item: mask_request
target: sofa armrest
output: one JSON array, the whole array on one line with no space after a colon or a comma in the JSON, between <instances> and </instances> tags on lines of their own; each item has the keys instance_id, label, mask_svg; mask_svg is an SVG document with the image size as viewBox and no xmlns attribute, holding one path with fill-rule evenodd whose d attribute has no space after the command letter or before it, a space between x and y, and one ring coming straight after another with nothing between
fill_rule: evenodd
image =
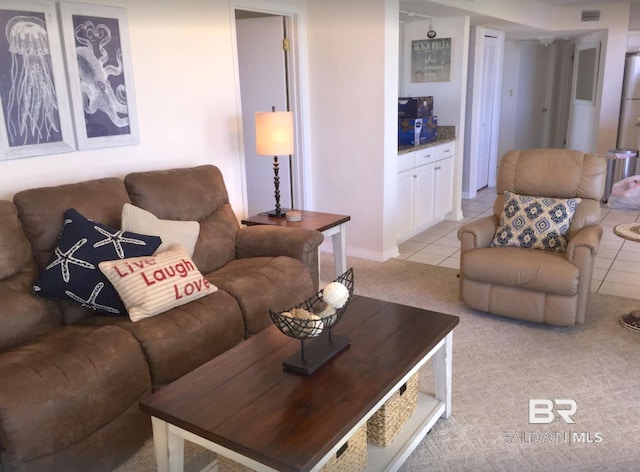
<instances>
[{"instance_id":1,"label":"sofa armrest","mask_svg":"<svg viewBox=\"0 0 640 472\"><path fill-rule=\"evenodd\" d=\"M266 225L255 225L241 228L237 237L236 249L238 258L288 256L300 260L307 268L312 278L316 291L319 286L319 275L318 248L324 238L323 234L317 231L299 228L289 228Z\"/></svg>"},{"instance_id":2,"label":"sofa armrest","mask_svg":"<svg viewBox=\"0 0 640 472\"><path fill-rule=\"evenodd\" d=\"M465 251L470 249L474 249L488 247L495 234L499 221L498 217L491 215L473 221L464 225L459 229L457 234L458 238L461 242L461 251Z\"/></svg>"},{"instance_id":3,"label":"sofa armrest","mask_svg":"<svg viewBox=\"0 0 640 472\"><path fill-rule=\"evenodd\" d=\"M567 248L567 259L574 264L575 254L577 248L583 247L588 249L593 257L597 255L603 231L599 225L591 225L583 228L579 231L568 241Z\"/></svg>"}]
</instances>

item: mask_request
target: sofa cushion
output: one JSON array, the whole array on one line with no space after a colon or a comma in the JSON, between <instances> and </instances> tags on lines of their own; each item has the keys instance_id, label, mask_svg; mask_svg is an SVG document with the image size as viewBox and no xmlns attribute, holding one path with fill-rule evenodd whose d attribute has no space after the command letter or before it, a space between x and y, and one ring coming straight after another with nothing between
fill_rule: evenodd
<instances>
[{"instance_id":1,"label":"sofa cushion","mask_svg":"<svg viewBox=\"0 0 640 472\"><path fill-rule=\"evenodd\" d=\"M61 325L61 318L59 310L55 303L40 299L34 296L32 292L32 285L39 271L33 258L30 244L23 231L17 215L17 209L11 201L0 201L0 352L41 335Z\"/></svg>"},{"instance_id":2,"label":"sofa cushion","mask_svg":"<svg viewBox=\"0 0 640 472\"><path fill-rule=\"evenodd\" d=\"M52 331L18 348L0 354L0 425L3 459L7 464L16 465L31 461L46 460L46 456L74 446L108 425L151 391L149 371L139 344L130 333L115 327L68 326ZM57 468L27 467L21 470L63 470ZM86 470L77 467L71 461L64 470ZM129 426L135 430L136 423Z\"/></svg>"},{"instance_id":3,"label":"sofa cushion","mask_svg":"<svg viewBox=\"0 0 640 472\"><path fill-rule=\"evenodd\" d=\"M17 209L11 201L0 201L0 280L15 274L19 272L31 262L33 258L29 242L25 235L20 222L17 216Z\"/></svg>"},{"instance_id":4,"label":"sofa cushion","mask_svg":"<svg viewBox=\"0 0 640 472\"><path fill-rule=\"evenodd\" d=\"M129 258L102 262L98 264L100 269L113 285L123 301L131 320L135 322L164 312L170 309L190 302L219 290L202 276L182 245L177 244L162 252L149 256Z\"/></svg>"},{"instance_id":5,"label":"sofa cushion","mask_svg":"<svg viewBox=\"0 0 640 472\"><path fill-rule=\"evenodd\" d=\"M521 247L551 251L562 252L566 251L566 235L577 206L580 202L581 198L562 198L538 197L515 194L505 191L505 203L495 235L489 246L506 246Z\"/></svg>"},{"instance_id":6,"label":"sofa cushion","mask_svg":"<svg viewBox=\"0 0 640 472\"><path fill-rule=\"evenodd\" d=\"M464 253L462 270L466 279L501 285L566 296L572 296L577 293L579 272L577 267L566 260L566 253L523 249L510 247L492 247L469 250Z\"/></svg>"},{"instance_id":7,"label":"sofa cushion","mask_svg":"<svg viewBox=\"0 0 640 472\"><path fill-rule=\"evenodd\" d=\"M196 167L133 173L127 175L124 181L133 204L149 211L160 219L187 221L199 221L200 231L192 259L200 271L205 274L221 267L236 257L236 240L240 225L229 203L228 195L221 172L217 167L210 165Z\"/></svg>"},{"instance_id":8,"label":"sofa cushion","mask_svg":"<svg viewBox=\"0 0 640 472\"><path fill-rule=\"evenodd\" d=\"M193 252L197 241L200 230L200 224L196 221L185 221L163 220L158 218L150 212L125 202L122 211L122 230L145 234L159 236L163 242L157 250L162 251L174 244L182 244L187 251L189 257L193 257Z\"/></svg>"},{"instance_id":9,"label":"sofa cushion","mask_svg":"<svg viewBox=\"0 0 640 472\"><path fill-rule=\"evenodd\" d=\"M315 293L313 282L311 277L305 266L299 260L284 256L276 257L257 257L234 260L214 272L205 275L212 283L233 296L239 303L244 317L246 336L253 335L271 325L269 309L276 311L283 311L301 303Z\"/></svg>"},{"instance_id":10,"label":"sofa cushion","mask_svg":"<svg viewBox=\"0 0 640 472\"><path fill-rule=\"evenodd\" d=\"M117 178L105 178L51 187L44 187L25 190L15 194L13 199L19 211L19 217L22 223L25 233L30 241L38 266L42 269L46 266L57 244L64 222L64 214L69 208L73 208L86 217L113 228L120 228L122 207L124 203L130 201L122 180Z\"/></svg>"},{"instance_id":11,"label":"sofa cushion","mask_svg":"<svg viewBox=\"0 0 640 472\"><path fill-rule=\"evenodd\" d=\"M98 267L98 262L137 256L152 255L161 243L160 237L126 232L120 229L116 230L86 218L74 209L69 209L65 214L65 224L54 253L33 286L35 293L46 298L59 299L70 299L92 309L114 315L126 315L126 310L117 292Z\"/></svg>"},{"instance_id":12,"label":"sofa cushion","mask_svg":"<svg viewBox=\"0 0 640 472\"><path fill-rule=\"evenodd\" d=\"M141 345L149 364L154 390L166 385L234 346L244 339L244 329L243 318L236 300L223 290L218 291L185 305L179 306L157 316L147 318L135 323L126 318L116 318L97 315L83 319L80 323L94 325L114 325L130 331Z\"/></svg>"}]
</instances>

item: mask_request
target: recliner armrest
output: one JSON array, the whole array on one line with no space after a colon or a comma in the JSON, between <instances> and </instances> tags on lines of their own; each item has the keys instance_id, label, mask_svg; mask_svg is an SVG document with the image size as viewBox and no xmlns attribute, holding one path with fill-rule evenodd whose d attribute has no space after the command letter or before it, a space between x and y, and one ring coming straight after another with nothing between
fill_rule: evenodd
<instances>
[{"instance_id":1,"label":"recliner armrest","mask_svg":"<svg viewBox=\"0 0 640 472\"><path fill-rule=\"evenodd\" d=\"M488 247L495 234L499 221L498 217L491 215L473 221L462 226L458 231L457 236L461 243L461 249L462 251L479 248Z\"/></svg>"},{"instance_id":2,"label":"recliner armrest","mask_svg":"<svg viewBox=\"0 0 640 472\"><path fill-rule=\"evenodd\" d=\"M318 275L318 248L324 238L323 234L317 231L299 228L289 228L266 225L254 225L241 228L237 236L236 248L237 258L288 256L300 260L308 269L313 279L315 288L319 285Z\"/></svg>"},{"instance_id":3,"label":"recliner armrest","mask_svg":"<svg viewBox=\"0 0 640 472\"><path fill-rule=\"evenodd\" d=\"M585 247L589 249L592 256L597 255L603 231L599 225L591 225L582 228L567 242L567 260L573 263L574 261L574 253L577 247Z\"/></svg>"}]
</instances>

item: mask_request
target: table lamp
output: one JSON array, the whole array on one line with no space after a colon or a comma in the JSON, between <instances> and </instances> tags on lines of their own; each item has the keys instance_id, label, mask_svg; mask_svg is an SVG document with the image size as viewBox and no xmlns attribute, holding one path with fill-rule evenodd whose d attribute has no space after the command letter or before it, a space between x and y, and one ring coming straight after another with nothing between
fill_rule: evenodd
<instances>
[{"instance_id":1,"label":"table lamp","mask_svg":"<svg viewBox=\"0 0 640 472\"><path fill-rule=\"evenodd\" d=\"M271 112L256 112L255 117L256 141L256 154L264 156L273 156L274 183L275 189L275 210L268 213L269 216L278 217L284 217L287 213L282 211L280 205L279 172L278 155L292 155L294 150L293 127L293 116L292 112L276 112L273 106Z\"/></svg>"}]
</instances>

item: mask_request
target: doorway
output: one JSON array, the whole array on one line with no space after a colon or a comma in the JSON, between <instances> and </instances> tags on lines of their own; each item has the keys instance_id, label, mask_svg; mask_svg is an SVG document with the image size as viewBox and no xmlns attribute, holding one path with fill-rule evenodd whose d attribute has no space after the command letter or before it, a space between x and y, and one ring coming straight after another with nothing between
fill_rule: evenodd
<instances>
[{"instance_id":1,"label":"doorway","mask_svg":"<svg viewBox=\"0 0 640 472\"><path fill-rule=\"evenodd\" d=\"M247 203L248 216L273 210L275 206L273 156L260 156L256 154L255 131L255 113L269 111L273 108L277 111L290 111L288 76L289 63L287 46L287 20L285 16L242 10L235 10L236 38L242 114L242 122ZM292 156L278 156L279 176L280 204L282 208L292 208L295 203L292 190Z\"/></svg>"},{"instance_id":2,"label":"doorway","mask_svg":"<svg viewBox=\"0 0 640 472\"><path fill-rule=\"evenodd\" d=\"M505 32L475 25L475 31L470 38L470 62L468 83L471 99L467 101L467 126L465 130L465 139L463 177L463 187L467 187L463 194L463 198L474 199L478 190L488 186L492 187L496 185L496 180L498 157L498 145L501 105L501 94L505 40Z\"/></svg>"},{"instance_id":3,"label":"doorway","mask_svg":"<svg viewBox=\"0 0 640 472\"><path fill-rule=\"evenodd\" d=\"M497 134L494 131L495 116L499 114L499 90L496 86L500 72L497 64L500 44L497 35L484 33L483 37L482 72L483 78L481 88L480 118L481 134L479 138L478 160L476 178L475 191L490 185L490 169L495 161L492 154L496 149Z\"/></svg>"},{"instance_id":4,"label":"doorway","mask_svg":"<svg viewBox=\"0 0 640 472\"><path fill-rule=\"evenodd\" d=\"M551 148L565 148L567 143L567 135L571 104L571 91L573 75L573 62L575 46L574 41L564 40L555 40L553 76L550 86L552 93L548 134L549 137L547 145Z\"/></svg>"}]
</instances>

